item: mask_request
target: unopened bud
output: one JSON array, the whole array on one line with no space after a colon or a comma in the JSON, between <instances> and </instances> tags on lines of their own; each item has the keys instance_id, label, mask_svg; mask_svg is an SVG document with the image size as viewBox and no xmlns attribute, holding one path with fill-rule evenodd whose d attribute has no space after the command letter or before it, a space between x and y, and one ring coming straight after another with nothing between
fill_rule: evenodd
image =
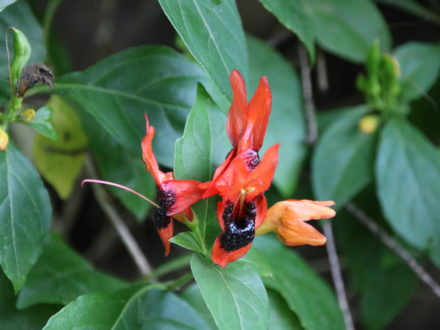
<instances>
[{"instance_id":1,"label":"unopened bud","mask_svg":"<svg viewBox=\"0 0 440 330\"><path fill-rule=\"evenodd\" d=\"M27 123L33 120L35 116L35 110L33 109L26 109L20 114L20 118L23 122Z\"/></svg>"},{"instance_id":2,"label":"unopened bud","mask_svg":"<svg viewBox=\"0 0 440 330\"><path fill-rule=\"evenodd\" d=\"M12 81L14 87L20 75L22 70L28 61L30 57L31 53L31 48L27 38L21 31L13 27L12 26L13 37L13 41L14 55L12 59L11 68L11 76L10 78Z\"/></svg>"},{"instance_id":3,"label":"unopened bud","mask_svg":"<svg viewBox=\"0 0 440 330\"><path fill-rule=\"evenodd\" d=\"M9 138L8 134L4 130L0 128L0 150L6 150L7 147L9 142Z\"/></svg>"},{"instance_id":4,"label":"unopened bud","mask_svg":"<svg viewBox=\"0 0 440 330\"><path fill-rule=\"evenodd\" d=\"M379 125L380 121L380 119L378 115L365 115L359 122L358 127L361 132L365 134L370 134L374 133L377 129Z\"/></svg>"}]
</instances>

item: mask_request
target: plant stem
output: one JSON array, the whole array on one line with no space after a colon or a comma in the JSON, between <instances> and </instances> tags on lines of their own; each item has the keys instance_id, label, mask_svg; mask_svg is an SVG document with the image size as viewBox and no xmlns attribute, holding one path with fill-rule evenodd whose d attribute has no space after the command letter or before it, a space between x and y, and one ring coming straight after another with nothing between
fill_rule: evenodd
<instances>
[{"instance_id":1,"label":"plant stem","mask_svg":"<svg viewBox=\"0 0 440 330\"><path fill-rule=\"evenodd\" d=\"M149 274L143 277L144 282L145 281L150 281L157 278L161 276L188 266L191 258L193 254L185 254L170 261L160 266L153 271Z\"/></svg>"},{"instance_id":2,"label":"plant stem","mask_svg":"<svg viewBox=\"0 0 440 330\"><path fill-rule=\"evenodd\" d=\"M140 273L143 275L151 274L152 268L139 246L116 210L110 202L111 198L106 190L101 185L91 185L98 202L111 222L136 265ZM99 177L89 156L85 163L86 169L92 177Z\"/></svg>"},{"instance_id":3,"label":"plant stem","mask_svg":"<svg viewBox=\"0 0 440 330\"><path fill-rule=\"evenodd\" d=\"M375 235L381 240L383 244L396 254L399 258L405 262L410 268L420 279L423 282L433 291L436 296L440 298L440 285L434 280L430 274L426 272L410 254L395 240L371 218L361 209L350 201L345 207L347 211L351 213L354 217L364 225Z\"/></svg>"},{"instance_id":4,"label":"plant stem","mask_svg":"<svg viewBox=\"0 0 440 330\"><path fill-rule=\"evenodd\" d=\"M193 280L193 276L192 272L188 272L188 273L182 276L175 280L168 282L165 284L168 289L171 290L178 290L182 288L185 285L192 280Z\"/></svg>"},{"instance_id":5,"label":"plant stem","mask_svg":"<svg viewBox=\"0 0 440 330\"><path fill-rule=\"evenodd\" d=\"M318 138L318 128L315 111L315 107L313 99L313 92L311 76L311 69L306 50L304 46L300 45L299 44L298 53L303 90L303 94L305 114L305 118L307 123L308 135L305 142L313 146L315 144ZM330 265L332 277L336 291L340 308L343 314L345 326L346 330L353 330L354 326L346 294L341 270L339 260L336 249L331 224L327 222L325 222L323 227L325 236L327 237L327 242L326 247Z\"/></svg>"}]
</instances>

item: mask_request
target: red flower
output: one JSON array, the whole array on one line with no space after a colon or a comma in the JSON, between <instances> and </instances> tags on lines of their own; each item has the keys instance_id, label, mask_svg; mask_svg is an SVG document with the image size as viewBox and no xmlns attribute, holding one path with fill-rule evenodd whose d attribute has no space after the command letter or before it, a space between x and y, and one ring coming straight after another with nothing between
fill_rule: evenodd
<instances>
[{"instance_id":1,"label":"red flower","mask_svg":"<svg viewBox=\"0 0 440 330\"><path fill-rule=\"evenodd\" d=\"M193 180L175 180L172 172L165 173L160 170L152 149L152 141L154 137L155 131L154 127L149 125L148 117L145 114L146 124L146 135L142 141L142 149L143 159L147 169L152 175L156 183L157 191L157 203L161 208L154 208L153 217L153 223L161 238L165 248L165 254L168 255L170 250L170 245L169 240L173 235L173 225L172 216L176 214L176 218L181 218L177 215L183 212L187 213L190 206L200 200L204 191L199 188L200 182Z\"/></svg>"}]
</instances>

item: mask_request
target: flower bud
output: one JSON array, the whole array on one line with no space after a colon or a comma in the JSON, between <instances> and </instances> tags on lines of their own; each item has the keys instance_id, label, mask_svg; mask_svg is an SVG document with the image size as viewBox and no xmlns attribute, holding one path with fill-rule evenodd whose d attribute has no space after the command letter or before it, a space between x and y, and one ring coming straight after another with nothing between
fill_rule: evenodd
<instances>
[{"instance_id":1,"label":"flower bud","mask_svg":"<svg viewBox=\"0 0 440 330\"><path fill-rule=\"evenodd\" d=\"M35 110L33 109L26 109L20 114L20 118L23 122L27 123L33 120L35 116Z\"/></svg>"},{"instance_id":2,"label":"flower bud","mask_svg":"<svg viewBox=\"0 0 440 330\"><path fill-rule=\"evenodd\" d=\"M11 78L12 84L14 88L20 76L22 70L25 66L30 58L31 52L31 48L29 43L25 35L19 30L13 27L12 26L13 36L13 43L14 53L11 65Z\"/></svg>"},{"instance_id":3,"label":"flower bud","mask_svg":"<svg viewBox=\"0 0 440 330\"><path fill-rule=\"evenodd\" d=\"M377 129L379 125L380 121L380 119L378 115L365 115L359 122L358 127L361 132L365 134L370 134L374 133Z\"/></svg>"},{"instance_id":4,"label":"flower bud","mask_svg":"<svg viewBox=\"0 0 440 330\"><path fill-rule=\"evenodd\" d=\"M9 142L9 137L6 131L4 131L1 127L0 130L0 150L6 150L7 147Z\"/></svg>"}]
</instances>

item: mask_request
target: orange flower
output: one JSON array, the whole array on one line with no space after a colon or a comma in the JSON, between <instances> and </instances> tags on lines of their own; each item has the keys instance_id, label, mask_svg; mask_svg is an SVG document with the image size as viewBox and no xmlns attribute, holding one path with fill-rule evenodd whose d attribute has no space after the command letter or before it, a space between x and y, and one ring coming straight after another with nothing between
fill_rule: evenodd
<instances>
[{"instance_id":1,"label":"orange flower","mask_svg":"<svg viewBox=\"0 0 440 330\"><path fill-rule=\"evenodd\" d=\"M170 250L170 244L169 240L173 235L173 226L172 215L177 219L181 219L180 213L184 212L187 217L190 213L188 208L202 198L203 190L199 188L201 182L193 180L175 180L172 172L165 173L160 170L152 149L152 141L154 137L155 131L154 127L149 125L148 117L145 114L146 124L146 135L142 141L142 155L147 169L152 175L156 183L157 191L157 203L160 207L154 209L153 216L153 223L160 236L165 248L165 254L168 255Z\"/></svg>"},{"instance_id":2,"label":"orange flower","mask_svg":"<svg viewBox=\"0 0 440 330\"><path fill-rule=\"evenodd\" d=\"M257 231L257 235L261 235L274 230L285 244L290 246L307 244L316 246L326 244L326 237L310 225L304 222L311 220L332 218L336 215L335 211L329 207L336 204L332 201L290 200L286 200L273 205L268 211L264 222Z\"/></svg>"}]
</instances>

